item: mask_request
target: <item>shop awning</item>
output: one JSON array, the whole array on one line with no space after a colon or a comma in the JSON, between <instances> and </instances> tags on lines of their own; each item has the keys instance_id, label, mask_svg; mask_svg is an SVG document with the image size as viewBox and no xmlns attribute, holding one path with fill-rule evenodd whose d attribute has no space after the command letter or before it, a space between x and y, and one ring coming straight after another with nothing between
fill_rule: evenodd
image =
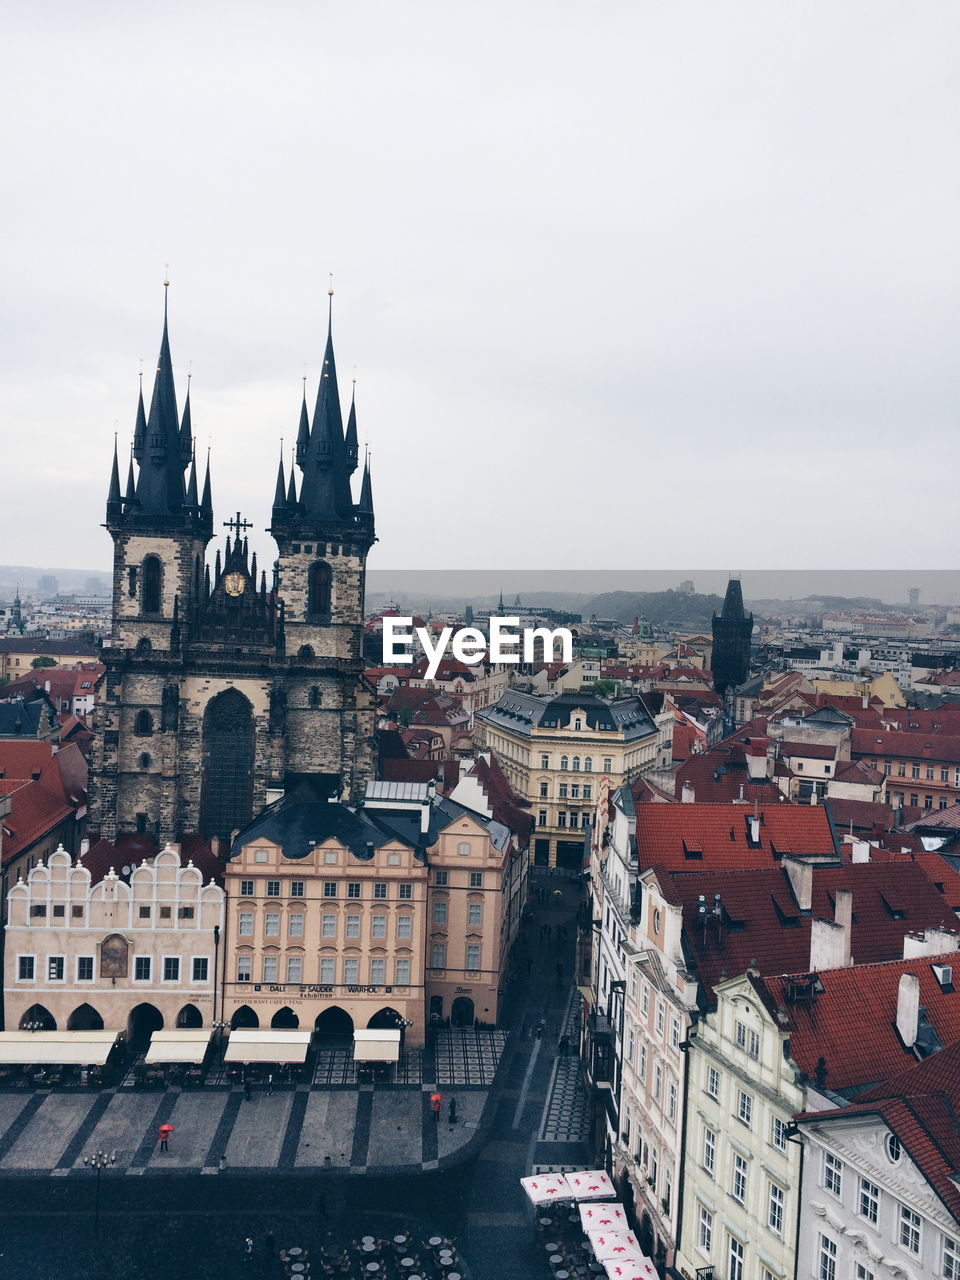
<instances>
[{"instance_id":1,"label":"shop awning","mask_svg":"<svg viewBox=\"0 0 960 1280\"><path fill-rule=\"evenodd\" d=\"M77 1031L0 1032L0 1064L35 1065L64 1065L97 1066L105 1064L110 1053L119 1036L119 1031Z\"/></svg>"},{"instance_id":2,"label":"shop awning","mask_svg":"<svg viewBox=\"0 0 960 1280\"><path fill-rule=\"evenodd\" d=\"M259 1030L242 1029L231 1031L224 1062L253 1063L301 1063L305 1061L311 1037L311 1031L266 1029Z\"/></svg>"},{"instance_id":3,"label":"shop awning","mask_svg":"<svg viewBox=\"0 0 960 1280\"><path fill-rule=\"evenodd\" d=\"M399 1030L355 1030L354 1035L354 1061L396 1062L399 1058L401 1034Z\"/></svg>"},{"instance_id":4,"label":"shop awning","mask_svg":"<svg viewBox=\"0 0 960 1280\"><path fill-rule=\"evenodd\" d=\"M146 1064L158 1064L177 1063L198 1064L202 1062L206 1054L212 1032L199 1029L180 1029L165 1031L154 1031L145 1058Z\"/></svg>"}]
</instances>

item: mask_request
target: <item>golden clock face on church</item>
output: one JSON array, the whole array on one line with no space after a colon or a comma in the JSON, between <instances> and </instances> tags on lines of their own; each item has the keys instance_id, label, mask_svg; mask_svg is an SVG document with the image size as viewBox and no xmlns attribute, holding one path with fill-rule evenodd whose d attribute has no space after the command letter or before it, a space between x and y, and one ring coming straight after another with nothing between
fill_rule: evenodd
<instances>
[{"instance_id":1,"label":"golden clock face on church","mask_svg":"<svg viewBox=\"0 0 960 1280\"><path fill-rule=\"evenodd\" d=\"M245 578L243 574L238 572L233 572L226 574L223 580L225 592L231 596L238 597L244 592L246 584Z\"/></svg>"}]
</instances>

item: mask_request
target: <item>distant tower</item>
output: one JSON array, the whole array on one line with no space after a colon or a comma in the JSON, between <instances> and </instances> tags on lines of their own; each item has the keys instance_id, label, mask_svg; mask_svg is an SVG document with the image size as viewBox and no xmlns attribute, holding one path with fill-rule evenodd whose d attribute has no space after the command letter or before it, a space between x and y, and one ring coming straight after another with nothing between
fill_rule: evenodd
<instances>
[{"instance_id":1,"label":"distant tower","mask_svg":"<svg viewBox=\"0 0 960 1280\"><path fill-rule=\"evenodd\" d=\"M712 667L715 690L723 697L729 689L734 688L745 680L749 667L753 616L744 610L740 579L732 577L728 583L721 614L713 616L712 623L713 646L712 651Z\"/></svg>"},{"instance_id":2,"label":"distant tower","mask_svg":"<svg viewBox=\"0 0 960 1280\"><path fill-rule=\"evenodd\" d=\"M473 604L467 603L465 607L465 624L468 626L472 626L474 621L474 613L472 605Z\"/></svg>"},{"instance_id":3,"label":"distant tower","mask_svg":"<svg viewBox=\"0 0 960 1280\"><path fill-rule=\"evenodd\" d=\"M16 594L7 628L8 633L16 633L22 635L25 633L25 625L22 614L22 602L19 593L19 584L16 590Z\"/></svg>"},{"instance_id":4,"label":"distant tower","mask_svg":"<svg viewBox=\"0 0 960 1280\"><path fill-rule=\"evenodd\" d=\"M919 607L920 595L920 589L915 587L909 589L908 596L908 602L910 609L915 610Z\"/></svg>"}]
</instances>

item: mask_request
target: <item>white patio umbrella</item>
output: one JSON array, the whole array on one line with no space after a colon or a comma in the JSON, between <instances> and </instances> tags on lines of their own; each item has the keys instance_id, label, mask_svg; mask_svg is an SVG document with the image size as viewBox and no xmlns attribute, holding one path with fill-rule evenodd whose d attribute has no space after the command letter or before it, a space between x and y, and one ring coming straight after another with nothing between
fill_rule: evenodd
<instances>
[{"instance_id":1,"label":"white patio umbrella","mask_svg":"<svg viewBox=\"0 0 960 1280\"><path fill-rule=\"evenodd\" d=\"M596 1258L598 1262L645 1257L634 1232L627 1230L611 1232L591 1230L587 1233Z\"/></svg>"},{"instance_id":2,"label":"white patio umbrella","mask_svg":"<svg viewBox=\"0 0 960 1280\"><path fill-rule=\"evenodd\" d=\"M528 1176L520 1179L520 1183L528 1197L534 1205L541 1205L553 1202L573 1199L573 1192L563 1174L544 1174Z\"/></svg>"},{"instance_id":3,"label":"white patio umbrella","mask_svg":"<svg viewBox=\"0 0 960 1280\"><path fill-rule=\"evenodd\" d=\"M616 1191L608 1175L602 1170L567 1172L566 1178L573 1191L574 1197L578 1200L612 1200L616 1198Z\"/></svg>"},{"instance_id":4,"label":"white patio umbrella","mask_svg":"<svg viewBox=\"0 0 960 1280\"><path fill-rule=\"evenodd\" d=\"M641 1255L623 1260L607 1260L604 1265L609 1280L659 1280L659 1275L651 1262L645 1257Z\"/></svg>"},{"instance_id":5,"label":"white patio umbrella","mask_svg":"<svg viewBox=\"0 0 960 1280\"><path fill-rule=\"evenodd\" d=\"M629 1229L624 1208L619 1202L611 1203L586 1202L579 1205L579 1210L581 1222L584 1232L592 1230L602 1230L607 1231Z\"/></svg>"}]
</instances>

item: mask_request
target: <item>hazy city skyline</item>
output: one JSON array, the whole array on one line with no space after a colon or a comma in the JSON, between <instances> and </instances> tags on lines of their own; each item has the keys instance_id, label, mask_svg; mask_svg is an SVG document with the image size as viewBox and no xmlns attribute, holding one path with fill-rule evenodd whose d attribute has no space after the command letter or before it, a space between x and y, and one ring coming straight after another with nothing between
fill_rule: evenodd
<instances>
[{"instance_id":1,"label":"hazy city skyline","mask_svg":"<svg viewBox=\"0 0 960 1280\"><path fill-rule=\"evenodd\" d=\"M148 396L160 336L165 262L170 262L171 339L181 404L192 361L194 426L201 450L211 441L217 525L239 506L261 531L267 522L281 437L293 441L304 371L312 403L325 338L328 272L335 272L334 330L342 396L347 400L356 365L360 434L372 447L379 538L370 567L520 565L582 568L703 562L771 566L948 564L952 537L932 538L922 469L955 470L958 177L947 162L957 125L957 10L936 2L918 14L890 4L803 7L612 4L589 14L573 4L362 6L219 4L138 11L103 1L7 14L9 65L3 88L10 183L2 257L6 287L0 381L7 464L22 482L9 487L0 529L19 560L99 565L110 558L102 518L114 429L124 455L133 426L140 358Z\"/></svg>"}]
</instances>

